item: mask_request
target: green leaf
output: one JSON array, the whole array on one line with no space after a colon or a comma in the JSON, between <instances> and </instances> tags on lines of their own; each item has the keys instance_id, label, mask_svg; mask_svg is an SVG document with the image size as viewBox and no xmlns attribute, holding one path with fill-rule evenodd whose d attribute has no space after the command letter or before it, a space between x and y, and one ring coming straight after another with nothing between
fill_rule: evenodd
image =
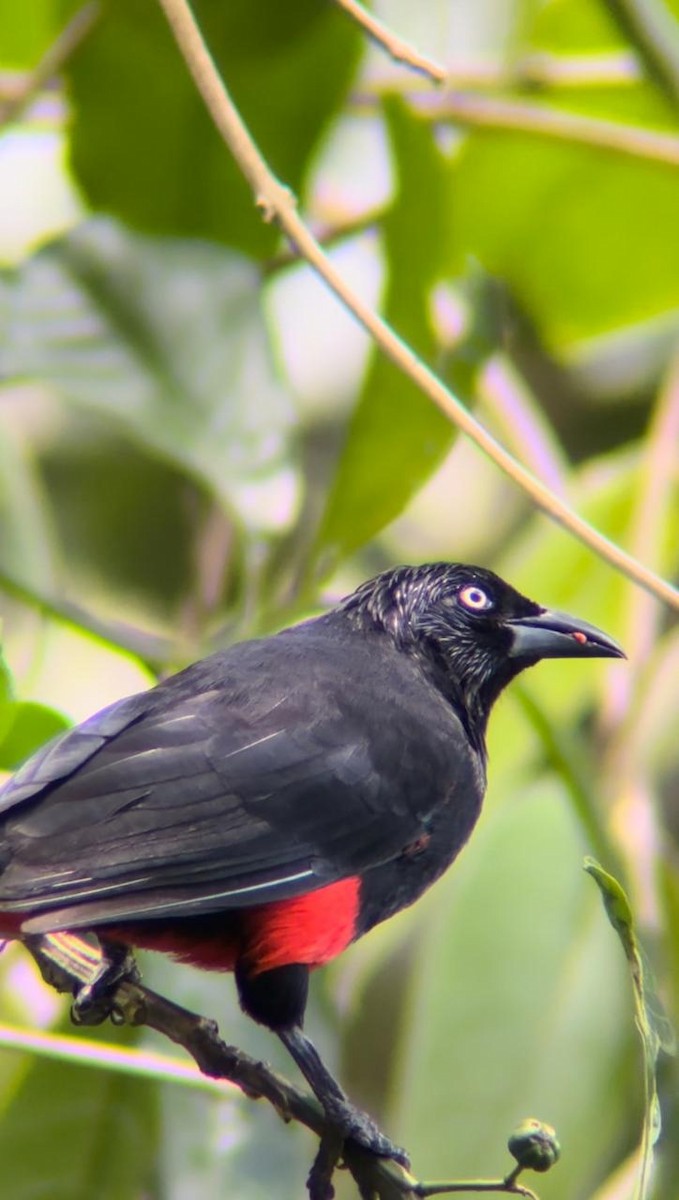
<instances>
[{"instance_id":1,"label":"green leaf","mask_svg":"<svg viewBox=\"0 0 679 1200\"><path fill-rule=\"evenodd\" d=\"M45 52L54 41L66 21L82 4L80 0L25 0L19 5L13 0L0 0L0 63L3 68L28 69L35 67Z\"/></svg>"},{"instance_id":2,"label":"green leaf","mask_svg":"<svg viewBox=\"0 0 679 1200\"><path fill-rule=\"evenodd\" d=\"M641 997L643 993L643 972L638 945L636 939L632 910L625 892L620 883L593 859L588 857L585 861L585 869L594 879L600 890L608 918L619 937L633 974L635 987Z\"/></svg>"},{"instance_id":3,"label":"green leaf","mask_svg":"<svg viewBox=\"0 0 679 1200\"><path fill-rule=\"evenodd\" d=\"M470 253L479 258L486 268L506 281L550 348L562 353L576 342L672 312L679 306L679 240L676 236L676 214L679 208L679 172L671 166L605 153L600 149L562 144L520 133L486 131L469 137L454 172L456 204L453 224L457 245L457 263L462 265Z\"/></svg>"},{"instance_id":4,"label":"green leaf","mask_svg":"<svg viewBox=\"0 0 679 1200\"><path fill-rule=\"evenodd\" d=\"M70 726L70 721L63 714L52 708L33 701L24 701L14 703L11 715L11 720L0 744L0 770L14 771L32 754L52 738L61 733Z\"/></svg>"},{"instance_id":5,"label":"green leaf","mask_svg":"<svg viewBox=\"0 0 679 1200\"><path fill-rule=\"evenodd\" d=\"M653 1149L661 1132L661 1115L657 1087L656 1071L659 1052L663 1042L657 1018L657 997L651 1001L632 911L627 895L618 880L591 857L586 857L584 866L599 888L608 919L619 937L629 968L633 987L635 1020L641 1038L644 1056L644 1086L645 1106L638 1174L635 1191L635 1200L645 1200L650 1195L651 1177L653 1162Z\"/></svg>"},{"instance_id":6,"label":"green leaf","mask_svg":"<svg viewBox=\"0 0 679 1200\"><path fill-rule=\"evenodd\" d=\"M602 0L554 0L549 5L537 5L531 31L531 44L540 49L564 54L591 53L601 53L622 48L623 42L620 32Z\"/></svg>"},{"instance_id":7,"label":"green leaf","mask_svg":"<svg viewBox=\"0 0 679 1200\"><path fill-rule=\"evenodd\" d=\"M154 1086L145 1080L106 1070L66 1065L47 1058L27 1059L26 1068L17 1087L0 1095L0 1154L2 1158L3 1187L12 1200L93 1200L118 1200L144 1195L150 1184L157 1145L157 1120ZM128 1043L137 1035L122 1032L118 1036ZM88 1030L87 1039L98 1038L98 1033ZM111 1040L109 1029L104 1039Z\"/></svg>"},{"instance_id":8,"label":"green leaf","mask_svg":"<svg viewBox=\"0 0 679 1200\"><path fill-rule=\"evenodd\" d=\"M107 417L144 446L184 470L238 508L242 486L271 478L281 465L292 415L288 401L275 375L260 310L259 281L256 271L240 256L208 244L146 238L129 234L112 222L88 223L40 252L17 271L5 274L6 344L0 347L10 376L28 376L53 387L64 400ZM246 521L252 512L245 498L242 507Z\"/></svg>"},{"instance_id":9,"label":"green leaf","mask_svg":"<svg viewBox=\"0 0 679 1200\"><path fill-rule=\"evenodd\" d=\"M270 255L278 240L278 230L263 223L251 191L215 129L170 34L159 5L130 0L109 0L98 28L67 69L73 108L72 163L79 183L94 207L116 215L143 231L170 234L195 235L228 242L254 256ZM230 0L229 4L198 0L192 6L211 51L260 148L282 180L297 191L303 185L311 155L327 124L344 99L362 43L355 24L322 0L299 0L283 8L276 0Z\"/></svg>"},{"instance_id":10,"label":"green leaf","mask_svg":"<svg viewBox=\"0 0 679 1200\"><path fill-rule=\"evenodd\" d=\"M455 434L450 423L407 377L381 354L375 354L348 430L347 439L327 501L314 552L319 575L330 572L338 559L362 545L399 514L415 492L440 463ZM440 350L429 313L431 289L442 277L449 232L449 171L431 130L394 99L386 105L385 113L397 178L397 194L384 222L384 247L387 259L388 285L384 305L385 318L424 360L431 362Z\"/></svg>"},{"instance_id":11,"label":"green leaf","mask_svg":"<svg viewBox=\"0 0 679 1200\"><path fill-rule=\"evenodd\" d=\"M61 425L59 440L44 449L41 459L46 494L52 502L50 516L63 563L67 565L71 591L77 578L87 585L97 580L97 611L117 617L120 601L134 597L135 623L156 625L159 618L176 623L181 604L196 591L196 547L209 519L234 529L226 572L232 589L238 556L237 523L230 522L228 513L216 513L213 491L195 486L182 468L161 459L152 450L114 433L107 417L83 420L83 412L74 410ZM221 603L216 560L212 558L216 583L210 598L210 610ZM24 578L15 567L15 577Z\"/></svg>"}]
</instances>

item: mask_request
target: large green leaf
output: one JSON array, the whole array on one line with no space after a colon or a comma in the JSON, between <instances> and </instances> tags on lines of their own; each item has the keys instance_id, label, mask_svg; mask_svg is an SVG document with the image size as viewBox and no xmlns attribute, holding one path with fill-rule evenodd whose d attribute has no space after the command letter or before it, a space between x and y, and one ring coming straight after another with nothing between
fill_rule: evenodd
<instances>
[{"instance_id":1,"label":"large green leaf","mask_svg":"<svg viewBox=\"0 0 679 1200\"><path fill-rule=\"evenodd\" d=\"M623 39L605 4L598 0L552 0L551 4L535 6L530 38L533 45L544 50L555 50L564 53L601 53L622 48Z\"/></svg>"},{"instance_id":2,"label":"large green leaf","mask_svg":"<svg viewBox=\"0 0 679 1200\"><path fill-rule=\"evenodd\" d=\"M128 1200L143 1195L150 1184L157 1147L157 1122L155 1089L148 1081L100 1069L67 1065L45 1058L30 1059L14 1088L1 1093L0 1150L4 1191L15 1200L106 1200ZM129 1043L136 1035L121 1032L118 1036ZM88 1038L100 1036L96 1031L88 1030ZM110 1027L102 1036L111 1041Z\"/></svg>"},{"instance_id":3,"label":"large green leaf","mask_svg":"<svg viewBox=\"0 0 679 1200\"><path fill-rule=\"evenodd\" d=\"M156 624L159 617L172 621L174 630L188 596L196 599L201 612L214 611L227 597L221 579L228 580L231 596L239 557L238 524L215 506L213 491L194 484L181 467L159 458L150 448L113 433L109 419L83 419L83 412L75 408L61 425L59 440L45 449L41 459L46 495L51 503L51 517L64 565L62 576L71 591L82 581L87 589L97 579L97 613L117 617L121 598L134 598L135 622ZM206 586L197 564L196 546L209 527L231 530L230 540L216 543L219 548L210 555L210 586ZM252 526L257 525L251 505ZM13 572L23 581L23 571Z\"/></svg>"},{"instance_id":4,"label":"large green leaf","mask_svg":"<svg viewBox=\"0 0 679 1200\"><path fill-rule=\"evenodd\" d=\"M679 239L676 235L676 215L679 210L679 170L662 164L607 154L598 149L556 143L523 134L485 131L470 137L454 170L455 200L453 223L460 264L470 254L477 256L488 270L504 278L550 347L562 351L577 341L670 312L679 306Z\"/></svg>"},{"instance_id":5,"label":"large green leaf","mask_svg":"<svg viewBox=\"0 0 679 1200\"><path fill-rule=\"evenodd\" d=\"M73 104L72 161L77 178L93 207L115 214L145 231L202 236L225 241L258 257L271 252L279 235L263 223L249 188L215 130L172 39L159 5L135 0L107 0L100 25L68 67L68 76ZM212 52L245 119L274 170L296 191L303 184L311 153L331 116L343 101L362 42L356 29L335 7L318 0L298 0L283 7L275 0L199 0L192 6Z\"/></svg>"},{"instance_id":6,"label":"large green leaf","mask_svg":"<svg viewBox=\"0 0 679 1200\"><path fill-rule=\"evenodd\" d=\"M275 375L260 310L257 272L243 259L227 250L201 243L152 239L126 233L113 222L87 223L3 277L7 317L0 352L8 376L29 377L51 386L64 400L105 416L156 454L183 468L209 489L238 506L241 486L270 478L281 464L292 414L286 397ZM247 521L251 515L244 501L243 514Z\"/></svg>"}]
</instances>

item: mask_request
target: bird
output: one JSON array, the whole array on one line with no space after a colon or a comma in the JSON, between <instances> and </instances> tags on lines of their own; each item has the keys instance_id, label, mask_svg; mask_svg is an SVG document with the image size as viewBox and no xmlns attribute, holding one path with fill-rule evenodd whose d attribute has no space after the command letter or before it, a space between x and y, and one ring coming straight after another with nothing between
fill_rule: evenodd
<instances>
[{"instance_id":1,"label":"bird","mask_svg":"<svg viewBox=\"0 0 679 1200\"><path fill-rule=\"evenodd\" d=\"M201 968L233 972L242 1010L280 1037L337 1130L373 1153L407 1163L407 1157L346 1094L303 1029L310 975L375 926L418 899L452 863L474 830L486 787L486 729L491 708L502 690L524 669L548 658L624 658L622 647L597 627L532 602L487 568L456 563L438 562L385 570L323 613L266 637L236 643L193 664L144 692L120 700L55 739L26 762L0 791L0 938L27 938L58 931L95 933L110 964L130 948L160 951Z\"/></svg>"}]
</instances>

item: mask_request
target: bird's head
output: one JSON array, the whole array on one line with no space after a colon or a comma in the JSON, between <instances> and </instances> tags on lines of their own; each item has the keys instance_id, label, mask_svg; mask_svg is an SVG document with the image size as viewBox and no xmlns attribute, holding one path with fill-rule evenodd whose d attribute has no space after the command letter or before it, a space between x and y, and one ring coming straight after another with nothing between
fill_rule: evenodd
<instances>
[{"instance_id":1,"label":"bird's head","mask_svg":"<svg viewBox=\"0 0 679 1200\"><path fill-rule=\"evenodd\" d=\"M343 604L355 609L394 638L400 648L428 658L440 688L462 707L482 736L490 709L502 689L521 671L545 658L625 657L621 647L599 629L578 618L542 607L521 594L494 573L476 565L438 563L388 570L362 586Z\"/></svg>"}]
</instances>

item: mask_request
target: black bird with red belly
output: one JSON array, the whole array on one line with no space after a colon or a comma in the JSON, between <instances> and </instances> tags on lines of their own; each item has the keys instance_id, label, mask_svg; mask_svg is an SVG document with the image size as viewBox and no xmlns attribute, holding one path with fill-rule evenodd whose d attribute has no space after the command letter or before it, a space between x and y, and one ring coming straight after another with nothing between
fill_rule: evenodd
<instances>
[{"instance_id":1,"label":"black bird with red belly","mask_svg":"<svg viewBox=\"0 0 679 1200\"><path fill-rule=\"evenodd\" d=\"M419 897L456 858L478 819L486 782L485 730L492 703L515 675L544 658L622 657L622 650L608 636L579 619L546 610L482 567L438 563L393 569L364 584L329 612L270 637L237 644L191 666L146 692L115 703L50 744L23 766L0 794L0 937L78 930L95 931L105 948L120 945L159 950L206 969L234 971L243 1010L280 1036L331 1118L352 1138L378 1154L403 1157L367 1116L352 1105L303 1031L309 972L340 954L351 942Z\"/></svg>"}]
</instances>

